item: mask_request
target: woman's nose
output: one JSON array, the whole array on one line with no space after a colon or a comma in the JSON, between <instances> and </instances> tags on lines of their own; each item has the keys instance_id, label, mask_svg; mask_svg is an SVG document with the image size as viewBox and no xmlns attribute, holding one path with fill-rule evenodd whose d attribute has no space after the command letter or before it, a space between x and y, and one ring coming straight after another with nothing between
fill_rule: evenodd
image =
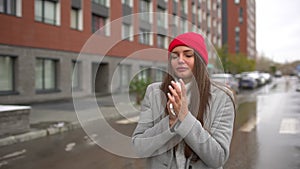
<instances>
[{"instance_id":1,"label":"woman's nose","mask_svg":"<svg viewBox=\"0 0 300 169\"><path fill-rule=\"evenodd\" d=\"M183 55L181 53L178 59L178 63L184 63Z\"/></svg>"}]
</instances>

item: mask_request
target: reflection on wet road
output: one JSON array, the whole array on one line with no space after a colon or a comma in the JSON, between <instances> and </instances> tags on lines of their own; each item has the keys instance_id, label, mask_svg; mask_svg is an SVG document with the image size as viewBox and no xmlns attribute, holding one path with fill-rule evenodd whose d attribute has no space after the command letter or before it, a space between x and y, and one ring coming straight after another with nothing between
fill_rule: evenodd
<instances>
[{"instance_id":1,"label":"reflection on wet road","mask_svg":"<svg viewBox=\"0 0 300 169\"><path fill-rule=\"evenodd\" d=\"M274 83L257 89L253 91L244 91L238 96L239 102L238 111L236 115L234 133L232 141L230 158L223 168L228 169L300 169L300 163L300 92L295 92L296 84L299 83L297 79L282 78L275 79ZM88 137L82 129L78 129L65 133L51 136L39 139L0 148L0 169L30 169L34 168L53 169L80 169L85 168L94 169L98 168L113 169L140 169L145 168L145 161L141 159L124 158L110 153L99 147L93 140L110 138L110 136L98 131L91 133ZM136 125L137 116L127 120L123 119L109 123L114 129L130 137ZM123 147L117 140L109 140L111 144L115 143ZM100 130L104 130L101 126Z\"/></svg>"},{"instance_id":2,"label":"reflection on wet road","mask_svg":"<svg viewBox=\"0 0 300 169\"><path fill-rule=\"evenodd\" d=\"M262 92L258 92L254 101L249 99L239 106L234 135L232 142L231 155L229 160L224 168L237 168L260 169L272 168L272 169L295 168L300 168L300 97L300 93L295 91L296 84L299 83L297 79L283 78L279 79L276 79L276 84L274 88L270 89L268 93ZM261 89L261 91L266 91L265 89Z\"/></svg>"}]
</instances>

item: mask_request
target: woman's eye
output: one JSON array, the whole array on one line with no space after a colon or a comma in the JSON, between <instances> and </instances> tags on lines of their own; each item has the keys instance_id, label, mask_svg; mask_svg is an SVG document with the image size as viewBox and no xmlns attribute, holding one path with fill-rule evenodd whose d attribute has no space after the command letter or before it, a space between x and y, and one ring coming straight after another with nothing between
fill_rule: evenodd
<instances>
[{"instance_id":1,"label":"woman's eye","mask_svg":"<svg viewBox=\"0 0 300 169\"><path fill-rule=\"evenodd\" d=\"M190 53L186 53L185 56L187 57L191 57L195 55L191 53Z\"/></svg>"},{"instance_id":2,"label":"woman's eye","mask_svg":"<svg viewBox=\"0 0 300 169\"><path fill-rule=\"evenodd\" d=\"M171 54L171 59L177 59L178 57L178 55L174 53Z\"/></svg>"}]
</instances>

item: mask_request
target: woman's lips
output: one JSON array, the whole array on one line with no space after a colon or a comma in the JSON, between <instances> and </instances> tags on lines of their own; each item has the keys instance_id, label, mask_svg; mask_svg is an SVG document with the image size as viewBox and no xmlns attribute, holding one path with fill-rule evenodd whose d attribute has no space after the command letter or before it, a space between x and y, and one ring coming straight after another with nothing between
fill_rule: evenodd
<instances>
[{"instance_id":1,"label":"woman's lips","mask_svg":"<svg viewBox=\"0 0 300 169\"><path fill-rule=\"evenodd\" d=\"M175 69L179 72L183 72L189 69L185 67L179 67Z\"/></svg>"}]
</instances>

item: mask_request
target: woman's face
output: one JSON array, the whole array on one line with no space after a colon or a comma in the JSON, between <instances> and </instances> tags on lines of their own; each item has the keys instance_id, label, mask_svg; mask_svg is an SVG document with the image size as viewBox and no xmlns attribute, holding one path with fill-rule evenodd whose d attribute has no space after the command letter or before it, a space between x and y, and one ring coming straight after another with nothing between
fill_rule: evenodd
<instances>
[{"instance_id":1,"label":"woman's face","mask_svg":"<svg viewBox=\"0 0 300 169\"><path fill-rule=\"evenodd\" d=\"M190 81L193 75L192 71L194 66L194 50L191 48L184 46L177 46L172 50L170 55L171 63L172 68L178 78L180 78L187 82Z\"/></svg>"}]
</instances>

